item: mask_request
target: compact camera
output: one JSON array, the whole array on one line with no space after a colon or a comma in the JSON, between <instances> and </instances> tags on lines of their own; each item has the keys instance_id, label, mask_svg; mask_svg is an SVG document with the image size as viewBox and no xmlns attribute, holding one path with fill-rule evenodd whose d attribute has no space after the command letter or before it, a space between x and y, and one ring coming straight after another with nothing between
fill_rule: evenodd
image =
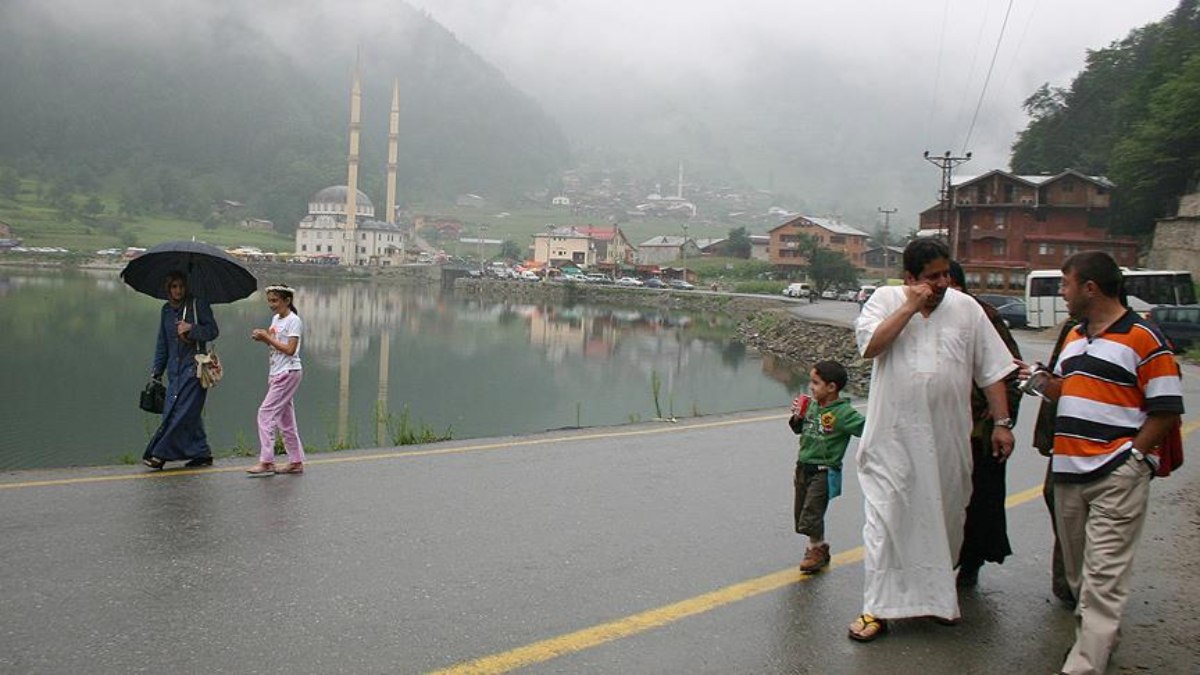
<instances>
[{"instance_id":1,"label":"compact camera","mask_svg":"<svg viewBox=\"0 0 1200 675\"><path fill-rule=\"evenodd\" d=\"M1039 397L1044 399L1048 398L1045 392L1046 386L1050 383L1052 375L1050 371L1040 364L1036 364L1035 368L1031 372L1029 378L1023 381L1019 386L1019 390L1025 394Z\"/></svg>"}]
</instances>

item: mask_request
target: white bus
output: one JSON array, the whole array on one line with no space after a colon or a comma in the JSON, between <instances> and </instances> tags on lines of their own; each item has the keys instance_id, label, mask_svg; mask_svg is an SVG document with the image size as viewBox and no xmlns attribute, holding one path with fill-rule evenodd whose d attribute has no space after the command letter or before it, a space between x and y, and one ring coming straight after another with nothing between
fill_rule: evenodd
<instances>
[{"instance_id":1,"label":"white bus","mask_svg":"<svg viewBox=\"0 0 1200 675\"><path fill-rule=\"evenodd\" d=\"M1123 268L1124 286L1130 308L1144 315L1154 306L1196 304L1195 290L1190 272L1185 271L1135 270ZM1060 270L1032 270L1026 277L1025 296L1028 326L1032 328L1043 328L1056 326L1068 318L1066 305L1060 294L1060 287L1062 274Z\"/></svg>"}]
</instances>

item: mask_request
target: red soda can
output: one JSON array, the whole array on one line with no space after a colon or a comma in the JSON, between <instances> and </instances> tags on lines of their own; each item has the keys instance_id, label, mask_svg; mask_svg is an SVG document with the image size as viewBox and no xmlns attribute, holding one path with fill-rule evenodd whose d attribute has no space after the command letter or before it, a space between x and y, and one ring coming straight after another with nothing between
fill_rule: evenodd
<instances>
[{"instance_id":1,"label":"red soda can","mask_svg":"<svg viewBox=\"0 0 1200 675\"><path fill-rule=\"evenodd\" d=\"M809 395L801 393L796 396L792 403L792 408L795 414L802 417L806 414L807 409L810 405L811 399Z\"/></svg>"}]
</instances>

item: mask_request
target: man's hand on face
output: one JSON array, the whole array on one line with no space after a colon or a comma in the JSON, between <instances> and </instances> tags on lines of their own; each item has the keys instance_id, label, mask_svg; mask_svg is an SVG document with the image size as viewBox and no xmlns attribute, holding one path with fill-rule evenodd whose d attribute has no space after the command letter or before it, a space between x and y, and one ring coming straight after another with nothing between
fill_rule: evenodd
<instances>
[{"instance_id":1,"label":"man's hand on face","mask_svg":"<svg viewBox=\"0 0 1200 675\"><path fill-rule=\"evenodd\" d=\"M904 290L906 298L906 303L911 309L918 310L923 308L934 295L933 287L930 284L922 282L922 283L911 284L904 286Z\"/></svg>"}]
</instances>

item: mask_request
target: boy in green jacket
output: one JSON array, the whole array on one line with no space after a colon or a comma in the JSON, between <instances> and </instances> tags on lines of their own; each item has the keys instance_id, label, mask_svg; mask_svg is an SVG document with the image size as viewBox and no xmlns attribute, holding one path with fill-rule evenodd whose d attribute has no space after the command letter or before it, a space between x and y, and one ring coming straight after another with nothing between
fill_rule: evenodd
<instances>
[{"instance_id":1,"label":"boy in green jacket","mask_svg":"<svg viewBox=\"0 0 1200 675\"><path fill-rule=\"evenodd\" d=\"M806 574L816 573L830 564L829 544L824 539L824 516L830 499L839 495L841 490L841 464L851 436L861 437L866 418L851 406L850 401L839 397L848 380L847 370L837 361L820 361L810 371L809 397L801 393L793 402L789 425L795 433L800 435L799 450L794 479L795 492L794 509L795 532L809 536L809 545L799 569Z\"/></svg>"}]
</instances>

